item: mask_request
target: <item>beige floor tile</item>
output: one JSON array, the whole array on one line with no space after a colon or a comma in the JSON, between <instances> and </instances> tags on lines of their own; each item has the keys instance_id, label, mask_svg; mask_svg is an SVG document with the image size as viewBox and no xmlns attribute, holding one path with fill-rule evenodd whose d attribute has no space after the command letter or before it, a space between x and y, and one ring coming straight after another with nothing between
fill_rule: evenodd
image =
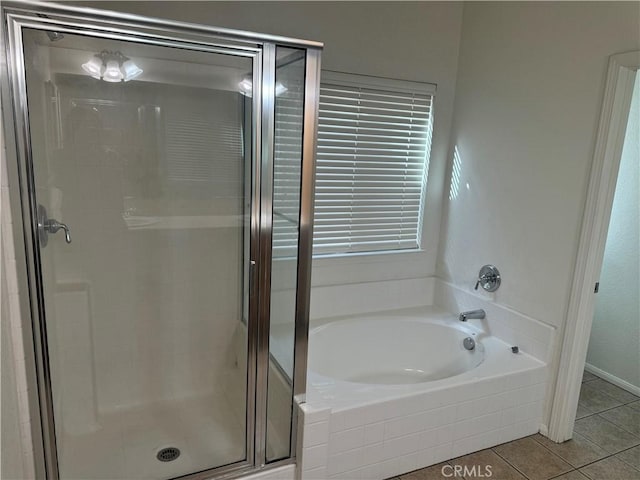
<instances>
[{"instance_id":1,"label":"beige floor tile","mask_svg":"<svg viewBox=\"0 0 640 480\"><path fill-rule=\"evenodd\" d=\"M593 415L576 421L574 431L583 436L603 449L610 453L616 453L634 446L640 444L640 437L637 437L622 429L598 415Z\"/></svg>"},{"instance_id":2,"label":"beige floor tile","mask_svg":"<svg viewBox=\"0 0 640 480\"><path fill-rule=\"evenodd\" d=\"M614 456L615 457L629 464L640 471L640 446L639 446L626 450Z\"/></svg>"},{"instance_id":3,"label":"beige floor tile","mask_svg":"<svg viewBox=\"0 0 640 480\"><path fill-rule=\"evenodd\" d=\"M579 402L576 414L576 419L584 418L585 417L591 415L595 413L589 409L583 404Z\"/></svg>"},{"instance_id":4,"label":"beige floor tile","mask_svg":"<svg viewBox=\"0 0 640 480\"><path fill-rule=\"evenodd\" d=\"M576 470L569 472L558 477L553 478L553 480L588 480L588 478L577 470Z\"/></svg>"},{"instance_id":5,"label":"beige floor tile","mask_svg":"<svg viewBox=\"0 0 640 480\"><path fill-rule=\"evenodd\" d=\"M583 373L582 381L583 383L586 382L598 379L599 377L596 376L585 370Z\"/></svg>"},{"instance_id":6,"label":"beige floor tile","mask_svg":"<svg viewBox=\"0 0 640 480\"><path fill-rule=\"evenodd\" d=\"M504 480L525 480L527 479L492 450L484 450L449 461L452 466L459 466L466 467L468 473L470 471L469 478L477 478L483 476L489 478Z\"/></svg>"},{"instance_id":7,"label":"beige floor tile","mask_svg":"<svg viewBox=\"0 0 640 480\"><path fill-rule=\"evenodd\" d=\"M609 453L579 434L576 432L571 440L558 444L539 434L533 437L535 440L573 466L573 467L578 468L601 459L609 455Z\"/></svg>"},{"instance_id":8,"label":"beige floor tile","mask_svg":"<svg viewBox=\"0 0 640 480\"><path fill-rule=\"evenodd\" d=\"M628 403L640 400L640 398L623 389L601 379L598 379L588 383L595 388L597 388L608 395L623 403Z\"/></svg>"},{"instance_id":9,"label":"beige floor tile","mask_svg":"<svg viewBox=\"0 0 640 480\"><path fill-rule=\"evenodd\" d=\"M628 406L622 406L600 413L601 416L625 430L637 436L640 436L640 410L637 410Z\"/></svg>"},{"instance_id":10,"label":"beige floor tile","mask_svg":"<svg viewBox=\"0 0 640 480\"><path fill-rule=\"evenodd\" d=\"M603 411L623 405L623 402L605 393L596 379L594 381L583 383L581 387L579 402L582 406L595 413Z\"/></svg>"},{"instance_id":11,"label":"beige floor tile","mask_svg":"<svg viewBox=\"0 0 640 480\"><path fill-rule=\"evenodd\" d=\"M509 463L516 468L531 480L545 480L565 473L573 469L573 467L531 438L529 437L495 447L493 450Z\"/></svg>"},{"instance_id":12,"label":"beige floor tile","mask_svg":"<svg viewBox=\"0 0 640 480\"><path fill-rule=\"evenodd\" d=\"M449 472L445 470L444 475L441 467L447 466L449 463L443 462L435 465L408 473L397 478L400 480L443 480L452 478L464 480L463 477L446 476Z\"/></svg>"},{"instance_id":13,"label":"beige floor tile","mask_svg":"<svg viewBox=\"0 0 640 480\"><path fill-rule=\"evenodd\" d=\"M640 410L640 400L633 402L629 404L628 405L628 406L637 410Z\"/></svg>"},{"instance_id":14,"label":"beige floor tile","mask_svg":"<svg viewBox=\"0 0 640 480\"><path fill-rule=\"evenodd\" d=\"M580 472L584 474L589 478L593 480L640 480L640 472L627 464L614 457L610 457L584 467L580 469Z\"/></svg>"}]
</instances>

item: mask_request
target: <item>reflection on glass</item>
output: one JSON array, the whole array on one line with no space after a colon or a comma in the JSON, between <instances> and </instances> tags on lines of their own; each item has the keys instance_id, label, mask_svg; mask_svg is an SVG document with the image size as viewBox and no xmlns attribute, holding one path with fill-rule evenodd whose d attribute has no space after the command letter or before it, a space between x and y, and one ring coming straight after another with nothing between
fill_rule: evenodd
<instances>
[{"instance_id":1,"label":"reflection on glass","mask_svg":"<svg viewBox=\"0 0 640 480\"><path fill-rule=\"evenodd\" d=\"M249 58L174 49L67 34L53 44L43 31L27 30L24 35L28 97L37 201L47 207L50 216L70 225L74 242L68 246L61 235L53 235L41 252L60 477L72 479L170 478L243 460L246 456L246 327L243 323L243 271L248 260L244 252L247 198L244 139L252 137L237 84L253 67ZM120 52L121 57L98 58L103 51ZM163 461L173 452L181 452L174 461Z\"/></svg>"},{"instance_id":2,"label":"reflection on glass","mask_svg":"<svg viewBox=\"0 0 640 480\"><path fill-rule=\"evenodd\" d=\"M286 48L277 48L276 85L283 85L279 92L276 88L275 112L273 211L273 254L271 287L270 364L268 384L267 423L267 461L272 461L289 456L290 446L292 409L292 385L294 358L294 345L299 223L302 155L302 123L304 104L304 85L305 63L304 51Z\"/></svg>"}]
</instances>

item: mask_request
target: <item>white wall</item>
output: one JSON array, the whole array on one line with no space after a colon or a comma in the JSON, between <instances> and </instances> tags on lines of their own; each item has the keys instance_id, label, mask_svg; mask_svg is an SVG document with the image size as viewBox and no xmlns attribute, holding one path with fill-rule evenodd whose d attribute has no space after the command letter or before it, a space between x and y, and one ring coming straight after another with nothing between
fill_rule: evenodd
<instances>
[{"instance_id":1,"label":"white wall","mask_svg":"<svg viewBox=\"0 0 640 480\"><path fill-rule=\"evenodd\" d=\"M24 478L23 449L19 410L18 390L14 365L15 356L11 342L10 319L9 303L7 299L9 295L5 271L3 268L0 272L0 289L1 357L0 361L1 369L0 375L1 389L1 412L2 418L0 443L1 447L0 468L0 478L13 479ZM0 255L0 265L4 260L3 255Z\"/></svg>"},{"instance_id":2,"label":"white wall","mask_svg":"<svg viewBox=\"0 0 640 480\"><path fill-rule=\"evenodd\" d=\"M321 285L364 282L397 278L418 278L434 275L439 231L442 189L449 138L463 3L425 2L398 3L392 2L168 2L73 2L95 7L185 21L321 41L325 43L322 61L323 68L330 70L435 83L438 87L435 103L434 136L429 176L428 205L425 216L424 252L387 255L368 255L349 258L315 260L313 267L313 284Z\"/></svg>"},{"instance_id":3,"label":"white wall","mask_svg":"<svg viewBox=\"0 0 640 480\"><path fill-rule=\"evenodd\" d=\"M0 132L0 318L0 389L1 395L0 474L1 479L12 479L35 478L36 472L33 460L35 438L32 434L32 429L38 428L32 424L30 414L37 400L33 380L28 380L26 371L32 367L32 361L25 349L25 344L31 333L30 329L22 327L20 314L24 297L18 290L19 281L17 269L13 219L10 208L9 169L6 161L7 153L4 141L4 132Z\"/></svg>"},{"instance_id":4,"label":"white wall","mask_svg":"<svg viewBox=\"0 0 640 480\"><path fill-rule=\"evenodd\" d=\"M639 3L542 2L526 3L465 3L450 157L456 145L461 159L458 196L447 203L443 217L438 269L439 275L465 289L473 288L479 268L486 263L496 264L504 277L499 290L488 298L550 325L561 327L565 318L596 128L600 110L608 55L640 48L638 25Z\"/></svg>"},{"instance_id":5,"label":"white wall","mask_svg":"<svg viewBox=\"0 0 640 480\"><path fill-rule=\"evenodd\" d=\"M636 79L614 199L600 280L600 289L596 299L596 305L586 363L640 389L640 74Z\"/></svg>"}]
</instances>

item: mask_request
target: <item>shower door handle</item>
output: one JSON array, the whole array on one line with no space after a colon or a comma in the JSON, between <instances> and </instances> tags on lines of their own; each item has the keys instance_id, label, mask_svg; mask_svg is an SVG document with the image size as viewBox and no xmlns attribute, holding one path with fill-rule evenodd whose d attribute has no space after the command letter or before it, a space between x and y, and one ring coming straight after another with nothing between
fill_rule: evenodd
<instances>
[{"instance_id":1,"label":"shower door handle","mask_svg":"<svg viewBox=\"0 0 640 480\"><path fill-rule=\"evenodd\" d=\"M59 222L54 219L48 219L45 224L45 230L49 233L56 233L58 230L63 229L65 233L65 239L66 243L71 244L71 236L69 227L65 224Z\"/></svg>"},{"instance_id":2,"label":"shower door handle","mask_svg":"<svg viewBox=\"0 0 640 480\"><path fill-rule=\"evenodd\" d=\"M49 233L53 234L57 233L61 229L63 229L65 233L65 240L68 245L72 242L70 228L65 224L57 221L57 220L48 218L46 209L43 205L38 205L37 217L38 223L38 234L41 245L43 248L47 246Z\"/></svg>"}]
</instances>

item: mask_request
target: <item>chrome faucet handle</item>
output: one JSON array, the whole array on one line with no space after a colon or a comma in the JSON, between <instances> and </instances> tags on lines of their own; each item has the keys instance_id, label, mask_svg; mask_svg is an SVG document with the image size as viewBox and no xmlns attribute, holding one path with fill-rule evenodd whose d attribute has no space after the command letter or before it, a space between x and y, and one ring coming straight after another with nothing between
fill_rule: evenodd
<instances>
[{"instance_id":1,"label":"chrome faucet handle","mask_svg":"<svg viewBox=\"0 0 640 480\"><path fill-rule=\"evenodd\" d=\"M489 273L485 273L485 274L480 275L477 281L474 289L477 290L480 284L482 283L484 289L484 284L489 283L496 281L497 275Z\"/></svg>"},{"instance_id":2,"label":"chrome faucet handle","mask_svg":"<svg viewBox=\"0 0 640 480\"><path fill-rule=\"evenodd\" d=\"M492 265L486 265L481 268L474 290L478 290L478 286L482 286L483 289L489 292L493 292L497 290L501 283L501 278L500 273L496 267Z\"/></svg>"},{"instance_id":3,"label":"chrome faucet handle","mask_svg":"<svg viewBox=\"0 0 640 480\"><path fill-rule=\"evenodd\" d=\"M68 245L72 242L71 237L70 228L65 224L58 221L54 219L49 219L45 221L45 229L50 233L56 233L58 230L63 229L65 233L65 240Z\"/></svg>"},{"instance_id":4,"label":"chrome faucet handle","mask_svg":"<svg viewBox=\"0 0 640 480\"><path fill-rule=\"evenodd\" d=\"M65 233L65 240L68 245L72 242L70 228L64 223L58 222L57 220L48 218L46 209L43 205L38 205L37 212L38 234L41 246L43 249L48 243L48 237L49 233L53 234L57 233L61 229L63 229Z\"/></svg>"},{"instance_id":5,"label":"chrome faucet handle","mask_svg":"<svg viewBox=\"0 0 640 480\"><path fill-rule=\"evenodd\" d=\"M67 244L70 244L72 240L71 239L71 233L69 227L65 224L61 224L61 227L64 228L65 234L65 240Z\"/></svg>"}]
</instances>

